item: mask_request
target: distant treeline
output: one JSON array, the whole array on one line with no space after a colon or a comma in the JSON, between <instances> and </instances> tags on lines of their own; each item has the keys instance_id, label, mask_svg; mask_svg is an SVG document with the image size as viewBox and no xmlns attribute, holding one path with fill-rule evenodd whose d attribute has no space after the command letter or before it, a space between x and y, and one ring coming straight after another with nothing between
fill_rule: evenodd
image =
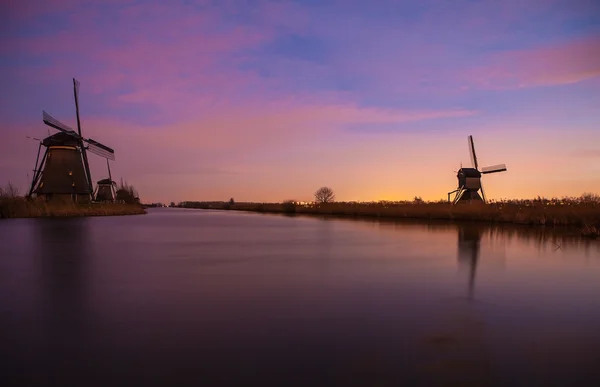
<instances>
[{"instance_id":1,"label":"distant treeline","mask_svg":"<svg viewBox=\"0 0 600 387\"><path fill-rule=\"evenodd\" d=\"M585 194L580 197L556 199L539 198L527 200L509 200L495 201L485 204L479 202L452 205L444 201L426 202L418 198L412 201L346 202L320 203L301 203L290 200L280 203L233 203L222 201L187 201L179 203L176 207L221 210L231 210L267 213L302 214L311 214L353 217L436 219L458 221L479 221L555 227L566 227L576 230L583 235L594 237L600 236L600 196L593 194Z\"/></svg>"},{"instance_id":2,"label":"distant treeline","mask_svg":"<svg viewBox=\"0 0 600 387\"><path fill-rule=\"evenodd\" d=\"M255 205L260 203L256 203L244 202L236 203L232 201L185 201L177 204L175 207L186 208L207 209L224 210L235 209L240 206L251 205Z\"/></svg>"}]
</instances>

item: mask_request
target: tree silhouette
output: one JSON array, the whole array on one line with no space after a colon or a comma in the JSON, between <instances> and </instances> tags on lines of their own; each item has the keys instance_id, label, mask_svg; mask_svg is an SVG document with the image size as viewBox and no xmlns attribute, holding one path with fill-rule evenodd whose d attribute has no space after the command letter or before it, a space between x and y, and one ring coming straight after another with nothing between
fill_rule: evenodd
<instances>
[{"instance_id":1,"label":"tree silhouette","mask_svg":"<svg viewBox=\"0 0 600 387\"><path fill-rule=\"evenodd\" d=\"M119 202L123 202L128 204L139 203L139 198L137 190L131 185L130 185L121 178L120 184L117 188L116 193L116 200Z\"/></svg>"},{"instance_id":2,"label":"tree silhouette","mask_svg":"<svg viewBox=\"0 0 600 387\"><path fill-rule=\"evenodd\" d=\"M314 197L315 195L315 200L320 203L330 203L334 201L335 199L335 195L332 189L328 187L321 187L315 192Z\"/></svg>"}]
</instances>

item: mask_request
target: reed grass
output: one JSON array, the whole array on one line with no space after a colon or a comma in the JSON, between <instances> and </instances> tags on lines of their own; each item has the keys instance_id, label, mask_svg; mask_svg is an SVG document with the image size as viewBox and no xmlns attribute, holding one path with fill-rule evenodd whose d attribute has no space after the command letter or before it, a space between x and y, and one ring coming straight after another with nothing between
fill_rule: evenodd
<instances>
[{"instance_id":1,"label":"reed grass","mask_svg":"<svg viewBox=\"0 0 600 387\"><path fill-rule=\"evenodd\" d=\"M20 197L4 197L0 196L0 218L20 218L43 217L68 217L91 216L106 216L129 215L144 214L147 212L138 204L110 203L91 203L85 204L75 203L71 201L51 201L37 200Z\"/></svg>"},{"instance_id":2,"label":"reed grass","mask_svg":"<svg viewBox=\"0 0 600 387\"><path fill-rule=\"evenodd\" d=\"M348 217L362 217L400 219L421 219L459 221L474 221L496 223L508 223L524 225L552 227L565 227L577 231L583 236L595 238L600 236L600 197L593 195L585 195L579 198L545 199L498 201L486 204L476 202L453 205L443 202L424 202L420 200L411 202L356 202L314 203L302 204L288 200L282 203L236 203L231 205L224 202L181 202L179 207L245 211L267 213L288 213L326 215Z\"/></svg>"}]
</instances>

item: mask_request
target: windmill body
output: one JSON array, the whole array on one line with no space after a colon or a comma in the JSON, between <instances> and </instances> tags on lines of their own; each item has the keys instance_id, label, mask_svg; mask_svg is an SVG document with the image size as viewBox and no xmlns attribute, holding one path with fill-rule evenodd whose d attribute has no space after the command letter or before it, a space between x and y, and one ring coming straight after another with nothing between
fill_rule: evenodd
<instances>
[{"instance_id":1,"label":"windmill body","mask_svg":"<svg viewBox=\"0 0 600 387\"><path fill-rule=\"evenodd\" d=\"M78 129L78 133L68 126L55 119L44 111L43 116L43 123L59 131L40 141L33 177L29 192L29 196L35 195L47 199L52 199L58 197L68 197L75 201L89 201L93 199L93 185L87 157L87 150L104 158L114 160L114 150L96 141L82 136L79 115L78 92L79 82L73 78L74 92ZM41 147L46 149L40 161Z\"/></svg>"},{"instance_id":2,"label":"windmill body","mask_svg":"<svg viewBox=\"0 0 600 387\"><path fill-rule=\"evenodd\" d=\"M472 135L468 137L470 156L471 154L472 168L466 168L461 166L457 173L458 185L457 189L448 193L448 202L452 194L456 194L452 202L454 204L465 202L472 202L477 201L486 203L485 195L481 181L481 175L506 171L506 166L502 164L489 167L485 167L479 170L478 163Z\"/></svg>"},{"instance_id":3,"label":"windmill body","mask_svg":"<svg viewBox=\"0 0 600 387\"><path fill-rule=\"evenodd\" d=\"M116 199L116 182L113 181L110 169L109 159L107 158L106 163L107 161L108 178L102 179L97 182L97 186L94 195L94 200L98 202L114 202Z\"/></svg>"},{"instance_id":4,"label":"windmill body","mask_svg":"<svg viewBox=\"0 0 600 387\"><path fill-rule=\"evenodd\" d=\"M115 199L115 192L114 188L117 183L108 178L106 179L102 179L97 182L97 187L94 196L95 201L100 202L113 202Z\"/></svg>"},{"instance_id":5,"label":"windmill body","mask_svg":"<svg viewBox=\"0 0 600 387\"><path fill-rule=\"evenodd\" d=\"M59 196L68 196L75 200L79 201L89 199L89 184L77 141L71 136L60 132L43 139L42 144L46 149L42 162L43 170L39 177L38 183L34 190L35 195L48 197Z\"/></svg>"}]
</instances>

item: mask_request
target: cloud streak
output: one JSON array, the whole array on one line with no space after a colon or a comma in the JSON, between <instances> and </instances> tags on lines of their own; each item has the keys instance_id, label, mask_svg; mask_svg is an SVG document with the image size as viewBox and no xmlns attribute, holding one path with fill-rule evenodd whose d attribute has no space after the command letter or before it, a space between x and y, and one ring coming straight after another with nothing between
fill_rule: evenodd
<instances>
[{"instance_id":1,"label":"cloud streak","mask_svg":"<svg viewBox=\"0 0 600 387\"><path fill-rule=\"evenodd\" d=\"M582 158L600 158L600 149L580 149L576 151L571 154L575 157Z\"/></svg>"},{"instance_id":2,"label":"cloud streak","mask_svg":"<svg viewBox=\"0 0 600 387\"><path fill-rule=\"evenodd\" d=\"M600 35L565 42L529 50L508 51L496 54L485 60L486 65L470 70L465 76L473 86L488 89L510 89L571 84L580 82L600 76Z\"/></svg>"}]
</instances>

